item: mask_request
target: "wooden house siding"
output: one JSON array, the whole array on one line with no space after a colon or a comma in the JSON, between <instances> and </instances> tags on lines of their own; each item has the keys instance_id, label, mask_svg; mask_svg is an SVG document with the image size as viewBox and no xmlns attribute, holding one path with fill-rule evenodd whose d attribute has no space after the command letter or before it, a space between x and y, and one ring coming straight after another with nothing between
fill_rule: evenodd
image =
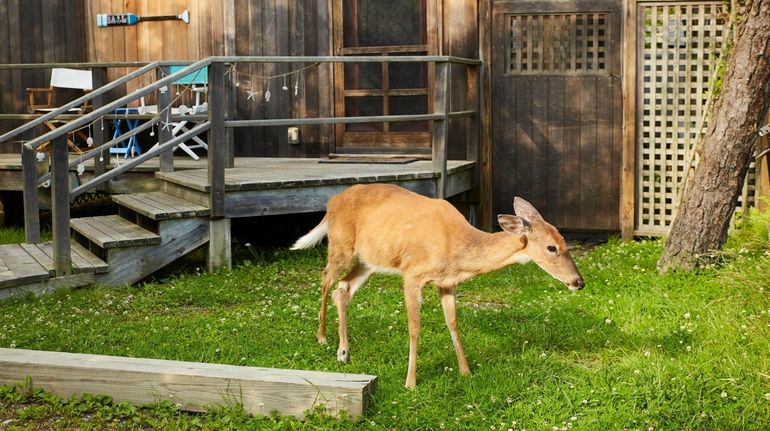
<instances>
[{"instance_id":1,"label":"wooden house siding","mask_svg":"<svg viewBox=\"0 0 770 431\"><path fill-rule=\"evenodd\" d=\"M62 0L3 0L0 4L0 63L80 62L86 60L85 7L82 2L74 2ZM50 72L43 70L0 70L0 113L26 113L27 99L25 89L29 87L46 87L50 79ZM0 130L10 130L21 125L21 121L0 121ZM19 151L18 145L13 144L0 149L4 152Z\"/></svg>"},{"instance_id":2,"label":"wooden house siding","mask_svg":"<svg viewBox=\"0 0 770 431\"><path fill-rule=\"evenodd\" d=\"M9 19L10 40L0 40L0 46L10 46L3 59L6 63L69 62L144 62L160 60L192 61L214 55L268 56L285 55L321 56L332 55L332 9L335 0L225 0L221 2L198 0L169 0L161 2L145 0L97 0L69 5L62 1L51 2L14 0L0 5L0 19ZM280 91L284 79L276 76L302 68L305 64L241 65L237 66L239 86L234 91L235 113L240 119L261 118L303 118L334 115L334 76L331 65L319 65L289 77L290 91ZM333 126L300 126L300 144L288 145L285 127L234 129L237 156L287 157L320 157L335 151L335 131ZM435 0L427 24L437 37L437 53L478 59L477 1ZM3 72L0 78L1 85L14 88L13 95L3 91L2 113L24 113L26 108L24 87L47 86L48 70ZM131 26L101 28L96 25L96 15L100 13L133 13L140 16L175 15L186 9L190 11L190 24L179 21L153 21ZM457 119L450 122L450 158L466 159L465 146L471 120ZM461 84L451 89L451 106L475 109ZM111 80L128 73L128 68L110 68L107 76ZM110 97L117 97L147 82L136 80ZM465 67L454 67L454 80L466 80ZM270 76L272 99L268 104L262 99L268 80ZM22 21L27 33L45 32L43 39L22 34ZM247 90L255 90L260 97L255 101L246 99ZM296 77L300 80L297 97L292 93ZM53 18L54 11L65 13L64 18ZM3 130L9 130L19 124L3 125Z\"/></svg>"},{"instance_id":3,"label":"wooden house siding","mask_svg":"<svg viewBox=\"0 0 770 431\"><path fill-rule=\"evenodd\" d=\"M325 0L294 0L278 1L256 0L227 0L220 2L199 0L139 1L101 0L88 3L87 15L94 18L97 13L116 12L130 12L142 16L178 14L187 8L190 13L190 24L177 21L148 22L126 27L97 28L94 20L89 21L89 62L124 61L194 60L217 55L266 56L289 55L330 55L329 6ZM261 96L264 92L268 77L299 69L305 65L269 65L261 66L242 64L237 67L239 85L235 90L235 110L238 118L285 118L330 115L331 97L331 74L327 65L312 68L300 74L300 88L297 97L290 91L276 91L282 84L282 78L271 78L271 91L274 96L268 104L261 99L246 101L246 90L255 90ZM301 144L288 145L285 128L238 129L234 131L235 153L239 156L317 157L328 153L333 136L330 127L304 126L300 130ZM126 72L121 70L113 70L111 79Z\"/></svg>"}]
</instances>

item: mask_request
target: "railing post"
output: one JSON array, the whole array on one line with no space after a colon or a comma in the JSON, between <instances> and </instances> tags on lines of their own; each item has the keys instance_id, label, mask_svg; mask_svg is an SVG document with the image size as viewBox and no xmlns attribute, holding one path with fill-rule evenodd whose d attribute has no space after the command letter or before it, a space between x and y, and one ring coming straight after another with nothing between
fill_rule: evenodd
<instances>
[{"instance_id":1,"label":"railing post","mask_svg":"<svg viewBox=\"0 0 770 431\"><path fill-rule=\"evenodd\" d=\"M171 95L170 88L168 85L166 91L158 91L158 108L159 112L163 112L162 117L164 122L171 122ZM168 151L163 153L159 156L160 172L173 172L173 148ZM174 137L170 127L158 127L158 143L161 145ZM169 67L165 66L157 68L157 78L161 79L169 73Z\"/></svg>"},{"instance_id":2,"label":"railing post","mask_svg":"<svg viewBox=\"0 0 770 431\"><path fill-rule=\"evenodd\" d=\"M432 120L432 165L434 172L438 172L439 176L436 187L436 197L444 199L447 193L447 169L448 147L447 143L449 119L449 97L448 88L450 73L450 63L445 61L436 63L435 68L435 74L433 98L433 107L434 113L443 115L442 119Z\"/></svg>"},{"instance_id":3,"label":"railing post","mask_svg":"<svg viewBox=\"0 0 770 431\"><path fill-rule=\"evenodd\" d=\"M99 148L106 142L105 138L109 132L109 128L105 128L104 118L100 117L98 124L94 124L91 135L94 147ZM96 89L100 88L107 84L107 69L104 67L93 67L92 71L93 87ZM94 178L105 173L106 171L107 160L102 155L93 159L94 167ZM101 108L104 104L105 97L100 93L92 99L93 109ZM106 186L100 185L97 189L103 191Z\"/></svg>"},{"instance_id":4,"label":"railing post","mask_svg":"<svg viewBox=\"0 0 770 431\"><path fill-rule=\"evenodd\" d=\"M474 174L473 185L477 186L479 181L478 174L480 170L478 166L480 159L480 155L479 146L481 129L480 124L481 113L480 104L480 83L479 78L480 66L475 65L473 66L466 66L467 80L467 96L466 103L470 103L476 113L470 120L470 124L466 131L466 160L476 161L477 165L476 173Z\"/></svg>"},{"instance_id":5,"label":"railing post","mask_svg":"<svg viewBox=\"0 0 770 431\"><path fill-rule=\"evenodd\" d=\"M40 229L39 206L37 191L37 172L36 151L28 148L23 144L21 157L22 161L23 189L24 217L25 223L25 241L28 243L36 243L40 242Z\"/></svg>"},{"instance_id":6,"label":"railing post","mask_svg":"<svg viewBox=\"0 0 770 431\"><path fill-rule=\"evenodd\" d=\"M228 165L229 153L227 146L227 133L225 129L225 122L227 109L226 104L224 66L223 62L213 62L210 67L209 74L209 114L210 126L208 148L208 175L210 190L210 218L208 272L214 272L231 268L231 253L230 220L225 217L225 169Z\"/></svg>"},{"instance_id":7,"label":"railing post","mask_svg":"<svg viewBox=\"0 0 770 431\"><path fill-rule=\"evenodd\" d=\"M70 238L69 174L68 163L68 148L67 148L66 134L54 138L52 142L53 149L51 159L52 176L51 193L53 246L53 260L56 276L70 275L72 271L71 263Z\"/></svg>"}]
</instances>

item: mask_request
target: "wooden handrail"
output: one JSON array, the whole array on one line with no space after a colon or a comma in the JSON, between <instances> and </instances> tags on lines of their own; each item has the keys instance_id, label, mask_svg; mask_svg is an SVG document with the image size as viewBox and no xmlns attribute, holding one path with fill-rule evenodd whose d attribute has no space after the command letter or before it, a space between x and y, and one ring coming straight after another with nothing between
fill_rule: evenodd
<instances>
[{"instance_id":1,"label":"wooden handrail","mask_svg":"<svg viewBox=\"0 0 770 431\"><path fill-rule=\"evenodd\" d=\"M127 171L166 151L170 150L175 146L199 134L209 130L211 123L207 121L197 125L188 131L178 136L151 149L139 156L132 158L119 166L112 169L104 174L74 188L70 193L70 199L75 197Z\"/></svg>"}]
</instances>

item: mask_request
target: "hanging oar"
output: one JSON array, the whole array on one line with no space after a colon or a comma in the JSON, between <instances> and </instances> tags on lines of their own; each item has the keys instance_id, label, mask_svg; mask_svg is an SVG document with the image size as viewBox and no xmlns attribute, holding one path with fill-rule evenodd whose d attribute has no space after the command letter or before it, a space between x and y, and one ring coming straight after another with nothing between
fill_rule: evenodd
<instances>
[{"instance_id":1,"label":"hanging oar","mask_svg":"<svg viewBox=\"0 0 770 431\"><path fill-rule=\"evenodd\" d=\"M179 20L189 24L189 13L187 9L178 15L145 16L139 16L133 13L113 14L97 14L97 27L120 26L126 26L135 25L140 22L145 21Z\"/></svg>"}]
</instances>

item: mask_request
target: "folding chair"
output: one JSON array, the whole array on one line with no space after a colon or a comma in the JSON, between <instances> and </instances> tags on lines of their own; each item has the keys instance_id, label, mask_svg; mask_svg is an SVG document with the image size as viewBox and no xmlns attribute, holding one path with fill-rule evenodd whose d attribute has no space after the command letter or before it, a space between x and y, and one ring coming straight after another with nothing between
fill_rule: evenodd
<instances>
[{"instance_id":1,"label":"folding chair","mask_svg":"<svg viewBox=\"0 0 770 431\"><path fill-rule=\"evenodd\" d=\"M49 88L27 88L28 100L28 112L33 113L44 113L53 111L56 107L54 97L57 89L76 89L81 90L85 93L91 91L93 87L92 78L92 74L90 70L82 70L62 68L53 68L51 72L51 78ZM68 113L77 114L84 113L93 107L89 104L85 104L79 107L70 109ZM68 121L62 120L49 120L44 123L50 130L54 130L59 126ZM72 140L68 139L68 146L78 153L83 153ZM88 137L81 131L75 132L85 141Z\"/></svg>"},{"instance_id":2,"label":"folding chair","mask_svg":"<svg viewBox=\"0 0 770 431\"><path fill-rule=\"evenodd\" d=\"M109 149L110 154L124 155L124 159L129 156L140 155L142 152L138 142L137 136L133 135L114 146ZM113 139L116 139L124 133L128 133L139 126L140 119L124 118L117 117L114 122L114 128ZM140 113L138 108L118 108L114 111L116 115L136 114Z\"/></svg>"},{"instance_id":3,"label":"folding chair","mask_svg":"<svg viewBox=\"0 0 770 431\"><path fill-rule=\"evenodd\" d=\"M208 90L208 69L204 68L186 75L173 83L173 85L180 86L191 86L191 90L194 94L194 103L190 108L183 104L172 108L172 115L179 115L183 116L188 114L193 115L204 113L208 111L208 103L201 100ZM177 146L195 160L199 160L199 156L191 150L200 148L207 150L207 143L197 136L190 138L195 144L188 145L184 142ZM193 120L183 120L171 123L171 132L174 137L189 130L188 123ZM169 73L172 74L179 72L187 66L169 66Z\"/></svg>"}]
</instances>

